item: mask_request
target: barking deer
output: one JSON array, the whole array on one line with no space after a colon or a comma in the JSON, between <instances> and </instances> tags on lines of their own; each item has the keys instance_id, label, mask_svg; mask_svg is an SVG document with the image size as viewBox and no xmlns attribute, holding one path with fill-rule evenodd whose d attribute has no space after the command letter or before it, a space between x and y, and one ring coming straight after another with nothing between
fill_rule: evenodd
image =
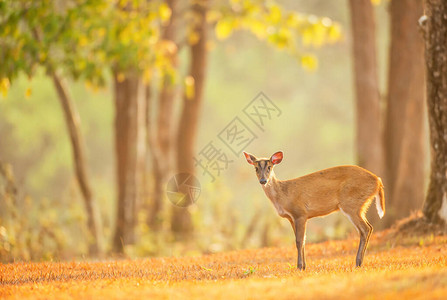
<instances>
[{"instance_id":1,"label":"barking deer","mask_svg":"<svg viewBox=\"0 0 447 300\"><path fill-rule=\"evenodd\" d=\"M255 167L257 177L266 195L270 199L280 216L289 219L295 234L298 254L297 261L297 269L304 270L306 266L304 254L305 233L307 220L314 217L323 216L339 210L353 223L360 235L360 241L356 259L356 266L361 267L367 245L373 228L364 215L375 197L377 211L381 219L385 213L385 206L384 189L381 179L372 173L360 167L351 165L334 167L315 172L298 178L287 180L278 180L273 171L273 167L281 162L284 154L280 151L275 153L269 158L257 158L251 154L244 152L247 162Z\"/></svg>"}]
</instances>

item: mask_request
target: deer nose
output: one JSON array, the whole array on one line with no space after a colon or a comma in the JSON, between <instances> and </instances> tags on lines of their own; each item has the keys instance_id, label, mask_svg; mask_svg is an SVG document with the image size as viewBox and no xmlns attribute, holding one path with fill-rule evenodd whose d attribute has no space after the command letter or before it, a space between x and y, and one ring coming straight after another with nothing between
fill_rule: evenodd
<instances>
[{"instance_id":1,"label":"deer nose","mask_svg":"<svg viewBox=\"0 0 447 300\"><path fill-rule=\"evenodd\" d=\"M267 182L267 180L265 179L261 179L260 182L261 184L265 185Z\"/></svg>"}]
</instances>

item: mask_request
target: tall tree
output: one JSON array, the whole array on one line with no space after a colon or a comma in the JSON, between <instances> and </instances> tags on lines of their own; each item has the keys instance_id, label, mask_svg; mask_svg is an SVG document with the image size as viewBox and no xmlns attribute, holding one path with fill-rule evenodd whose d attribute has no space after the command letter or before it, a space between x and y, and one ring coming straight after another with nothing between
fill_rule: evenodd
<instances>
[{"instance_id":1,"label":"tall tree","mask_svg":"<svg viewBox=\"0 0 447 300\"><path fill-rule=\"evenodd\" d=\"M350 4L353 44L355 90L356 112L356 126L357 130L356 137L357 159L358 164L363 167L372 171L380 176L383 176L383 150L381 134L380 98L377 69L376 47L375 42L375 24L373 7L370 0L349 0Z\"/></svg>"},{"instance_id":2,"label":"tall tree","mask_svg":"<svg viewBox=\"0 0 447 300\"><path fill-rule=\"evenodd\" d=\"M115 230L113 240L113 250L117 253L124 253L126 245L133 244L135 240L135 227L137 218L136 214L139 201L139 194L140 182L138 176L140 169L137 163L139 159L138 142L139 133L138 118L139 113L143 109L142 104L139 100L142 99L140 86L140 75L137 69L132 63L122 65L118 65L113 71L113 77L115 112L114 130L115 136L116 180L117 198ZM122 14L122 19L127 19L127 16L131 13L138 16L142 8L139 1L133 2L125 1L117 5L117 11ZM123 45L124 36L118 35L118 39L113 42ZM124 31L118 29L116 29L117 34ZM132 30L126 33L132 36Z\"/></svg>"},{"instance_id":3,"label":"tall tree","mask_svg":"<svg viewBox=\"0 0 447 300\"><path fill-rule=\"evenodd\" d=\"M383 166L383 143L381 127L381 120L380 97L377 68L376 47L375 41L376 37L375 22L374 11L370 0L350 0L351 21L352 35L353 38L352 45L354 61L354 74L356 117L356 140L357 164L375 173L381 177L384 177ZM381 224L377 215L370 209L367 218L376 226Z\"/></svg>"},{"instance_id":4,"label":"tall tree","mask_svg":"<svg viewBox=\"0 0 447 300\"><path fill-rule=\"evenodd\" d=\"M177 171L186 173L195 174L194 154L200 111L202 105L207 61L207 51L206 47L207 37L207 30L206 15L208 4L208 0L193 1L191 9L193 14L193 30L198 38L196 42L190 46L190 62L189 75L194 81L194 92L192 96L185 91L183 98L183 103L177 136L177 162L176 160ZM178 237L185 237L191 234L193 230L193 226L189 209L173 206L171 225L172 230Z\"/></svg>"},{"instance_id":5,"label":"tall tree","mask_svg":"<svg viewBox=\"0 0 447 300\"><path fill-rule=\"evenodd\" d=\"M59 6L53 1L38 3L23 1L8 1L0 6L1 23L0 21L2 63L0 69L0 78L6 78L11 82L22 72L30 77L34 75L37 66L43 67L47 74L52 80L63 111L71 144L75 174L85 206L87 218L87 226L90 235L88 241L90 255L100 255L102 251L101 221L91 186L85 154L85 143L81 131L80 117L75 104L71 97L60 71L63 65L82 60L82 55L73 51L65 53L62 49L74 41L73 37L76 32L76 25L95 9L97 3L85 2L78 6L69 7ZM76 76L75 71L70 67L67 73L72 76ZM9 37L8 33L14 33L14 38Z\"/></svg>"},{"instance_id":6,"label":"tall tree","mask_svg":"<svg viewBox=\"0 0 447 300\"><path fill-rule=\"evenodd\" d=\"M426 18L425 31L425 53L427 85L427 101L429 125L431 150L431 162L430 181L428 191L423 208L423 214L431 223L446 224L447 222L447 141L445 137L447 136L447 17L447 2L443 0L425 0L425 7Z\"/></svg>"},{"instance_id":7,"label":"tall tree","mask_svg":"<svg viewBox=\"0 0 447 300\"><path fill-rule=\"evenodd\" d=\"M59 98L64 113L65 119L71 142L76 178L84 201L87 217L87 225L91 236L89 242L89 254L95 256L101 255L103 251L103 241L101 220L96 202L94 198L88 173L87 162L85 156L85 141L81 133L80 122L80 117L74 102L71 98L66 86L62 79L53 71L51 71L51 77Z\"/></svg>"},{"instance_id":8,"label":"tall tree","mask_svg":"<svg viewBox=\"0 0 447 300\"><path fill-rule=\"evenodd\" d=\"M145 130L144 123L139 122L141 119L141 114L145 113L145 98L144 94L145 90L143 87L140 79L137 73L128 72L125 78L115 73L114 80L115 114L115 148L116 152L117 196L116 224L113 245L114 250L120 254L124 251L124 246L135 242L135 227L137 219L137 210L140 203L141 189L141 168L138 167L145 150L140 147L142 134L141 131Z\"/></svg>"},{"instance_id":9,"label":"tall tree","mask_svg":"<svg viewBox=\"0 0 447 300\"><path fill-rule=\"evenodd\" d=\"M424 69L423 52L423 39L420 33L417 20L423 13L422 0L390 1L391 25L391 41L389 61L388 95L385 130L386 166L387 209L386 225L389 226L397 220L407 216L413 211L419 209L423 201L424 193L425 129Z\"/></svg>"},{"instance_id":10,"label":"tall tree","mask_svg":"<svg viewBox=\"0 0 447 300\"><path fill-rule=\"evenodd\" d=\"M160 223L160 213L162 209L163 199L163 188L169 174L173 168L173 158L174 142L173 138L174 134L173 130L174 120L173 112L176 88L174 84L175 77L174 70L170 72L166 72L161 79L161 88L159 93L158 104L157 124L152 124L155 128L155 135L150 142L150 148L152 155L152 159L154 183L151 205L149 213L148 223L151 228L155 230L159 229ZM164 29L162 37L163 42L168 44L169 57L171 60L171 64L174 68L177 64L177 46L175 42L176 38L176 26L178 16L177 11L177 0L168 0L166 1L171 11L171 17Z\"/></svg>"},{"instance_id":11,"label":"tall tree","mask_svg":"<svg viewBox=\"0 0 447 300\"><path fill-rule=\"evenodd\" d=\"M111 38L107 42L110 62L113 67L115 110L115 138L116 160L117 202L115 231L113 241L113 248L116 253L124 253L124 246L135 243L135 227L138 220L137 213L142 204L143 186L143 174L146 155L146 137L148 116L146 116L148 102L151 98L145 94L149 92L148 85L153 73L158 71L163 75L166 69L170 69L170 59L165 55L167 46L160 42L160 28L162 23L168 22L172 11L164 2L158 1L136 0L138 1L123 1L118 3L113 16L113 22L109 28Z\"/></svg>"}]
</instances>

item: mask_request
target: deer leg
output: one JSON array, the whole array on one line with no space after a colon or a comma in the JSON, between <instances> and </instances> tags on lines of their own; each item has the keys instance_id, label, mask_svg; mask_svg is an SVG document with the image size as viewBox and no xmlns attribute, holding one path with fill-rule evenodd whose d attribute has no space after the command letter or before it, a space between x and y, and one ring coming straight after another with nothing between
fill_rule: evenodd
<instances>
[{"instance_id":1,"label":"deer leg","mask_svg":"<svg viewBox=\"0 0 447 300\"><path fill-rule=\"evenodd\" d=\"M356 267L360 267L362 265L363 259L369 240L371 234L373 230L372 226L365 218L363 210L357 211L350 210L346 207L340 207L341 212L346 215L356 228L359 233L360 237L360 241L358 250L356 258Z\"/></svg>"},{"instance_id":2,"label":"deer leg","mask_svg":"<svg viewBox=\"0 0 447 300\"><path fill-rule=\"evenodd\" d=\"M356 219L359 221L355 224L359 232L360 236L360 241L358 250L356 258L356 267L360 267L362 264L364 256L369 240L371 234L373 230L373 228L371 224L367 221L365 217L360 216Z\"/></svg>"},{"instance_id":3,"label":"deer leg","mask_svg":"<svg viewBox=\"0 0 447 300\"><path fill-rule=\"evenodd\" d=\"M303 218L298 218L294 220L294 225L296 241L296 246L298 254L297 261L297 268L300 270L305 270L306 266L304 253L304 249L306 225L307 219Z\"/></svg>"},{"instance_id":4,"label":"deer leg","mask_svg":"<svg viewBox=\"0 0 447 300\"><path fill-rule=\"evenodd\" d=\"M364 216L362 219L366 225L367 226L364 226L367 232L367 233L364 246L362 250L361 257L361 261L360 266L363 261L364 256L366 251L366 249L368 245L370 237L373 231L373 227L372 226Z\"/></svg>"}]
</instances>

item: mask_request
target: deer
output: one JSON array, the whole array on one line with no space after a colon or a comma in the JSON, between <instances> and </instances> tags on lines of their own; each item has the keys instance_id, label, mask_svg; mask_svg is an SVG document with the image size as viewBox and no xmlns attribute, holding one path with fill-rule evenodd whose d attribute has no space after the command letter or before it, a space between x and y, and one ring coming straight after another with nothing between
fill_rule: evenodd
<instances>
[{"instance_id":1,"label":"deer","mask_svg":"<svg viewBox=\"0 0 447 300\"><path fill-rule=\"evenodd\" d=\"M304 271L306 267L304 251L305 237L307 220L316 217L324 216L340 210L351 222L357 230L360 236L360 240L356 258L356 267L361 267L365 253L373 228L364 215L375 198L377 211L381 219L385 213L385 205L384 188L381 178L367 170L355 165L344 165L321 170L313 173L289 180L280 180L276 178L273 168L283 160L283 151L278 151L269 158L257 158L248 152L243 152L248 163L254 166L257 177L266 195L271 201L280 217L288 219L292 226L295 236L297 252L297 269Z\"/></svg>"}]
</instances>

